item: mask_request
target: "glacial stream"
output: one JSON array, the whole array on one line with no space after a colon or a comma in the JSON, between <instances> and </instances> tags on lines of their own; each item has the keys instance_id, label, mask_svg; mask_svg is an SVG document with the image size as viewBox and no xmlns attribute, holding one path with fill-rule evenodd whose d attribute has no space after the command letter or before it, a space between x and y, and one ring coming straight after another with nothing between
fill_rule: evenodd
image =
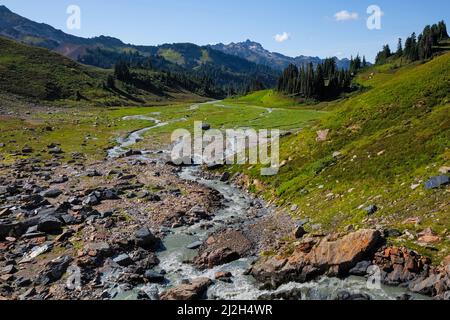
<instances>
[{"instance_id":1,"label":"glacial stream","mask_svg":"<svg viewBox=\"0 0 450 320\"><path fill-rule=\"evenodd\" d=\"M375 300L394 300L407 293L414 299L424 299L424 297L412 294L403 288L382 286L377 288L370 286L365 278L357 277L350 277L346 279L329 278L325 277L317 280L302 284L298 283L290 283L282 286L276 291L260 290L252 276L243 275L257 257L249 257L207 270L200 270L188 262L198 254L197 250L187 249L192 244L202 242L214 231L224 227L232 228L237 225L244 226L248 223L254 222L255 216L249 214L250 207L258 208L257 217L263 217L273 209L261 200L257 199L228 183L217 180L208 180L200 177L200 167L184 167L179 175L181 179L196 182L219 192L224 199L222 206L214 215L213 220L170 230L169 234L163 240L164 249L157 254L161 264L154 271L164 271L167 281L163 284L153 284L137 288L120 294L116 299L136 299L139 290L152 293L161 293L170 287L181 284L185 280L192 280L203 276L214 280L215 273L220 271L231 272L233 276L231 283L216 281L208 290L207 299L236 300L251 300L263 297L276 297L282 294L298 300L329 300L336 299L343 292L368 296ZM117 157L126 152L127 149L135 143L142 140L145 133L153 129L170 124L152 117L142 116L125 117L124 120L138 119L152 121L155 125L132 133L126 137L118 139L118 146L109 151L109 157ZM190 109L199 108L201 104L190 107Z\"/></svg>"}]
</instances>

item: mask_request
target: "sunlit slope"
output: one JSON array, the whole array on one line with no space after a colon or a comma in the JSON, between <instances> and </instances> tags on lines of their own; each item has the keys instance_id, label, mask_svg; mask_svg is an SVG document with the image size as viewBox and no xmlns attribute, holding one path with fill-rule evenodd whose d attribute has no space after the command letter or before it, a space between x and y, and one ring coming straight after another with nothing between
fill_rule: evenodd
<instances>
[{"instance_id":1,"label":"sunlit slope","mask_svg":"<svg viewBox=\"0 0 450 320\"><path fill-rule=\"evenodd\" d=\"M288 208L293 204L298 204L297 216L311 219L311 224L319 224L326 230L346 229L349 225L360 226L382 226L404 230L422 230L429 225L437 232L443 232L450 225L449 188L431 191L424 190L424 181L439 174L439 168L450 165L450 53L423 64L414 64L399 68L387 66L373 68L360 75L357 80L368 90L329 107L330 112L317 126L303 131L297 135L285 139L282 144L281 159L286 162L278 175L270 178L258 177L259 168L248 168L244 171L268 186L270 191L260 190ZM364 209L370 205L376 205L380 210L370 218ZM418 225L404 223L407 218L417 217L422 222ZM328 130L326 140L319 141L317 131ZM441 245L448 245L448 239L443 235Z\"/></svg>"}]
</instances>

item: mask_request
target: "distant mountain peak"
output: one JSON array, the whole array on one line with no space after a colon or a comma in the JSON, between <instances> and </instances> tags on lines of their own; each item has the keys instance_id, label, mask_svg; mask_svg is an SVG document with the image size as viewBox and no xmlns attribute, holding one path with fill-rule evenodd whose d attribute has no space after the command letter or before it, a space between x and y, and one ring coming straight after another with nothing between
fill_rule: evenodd
<instances>
[{"instance_id":1,"label":"distant mountain peak","mask_svg":"<svg viewBox=\"0 0 450 320\"><path fill-rule=\"evenodd\" d=\"M247 39L245 42L231 43L227 45L220 43L209 47L223 52L227 54L234 55L255 63L268 66L274 69L282 70L290 64L293 64L299 66L310 63L317 65L323 61L321 58L301 55L297 57L291 57L275 52L271 52L263 47L260 43ZM335 57L338 67L348 69L350 62L347 58L341 60Z\"/></svg>"}]
</instances>

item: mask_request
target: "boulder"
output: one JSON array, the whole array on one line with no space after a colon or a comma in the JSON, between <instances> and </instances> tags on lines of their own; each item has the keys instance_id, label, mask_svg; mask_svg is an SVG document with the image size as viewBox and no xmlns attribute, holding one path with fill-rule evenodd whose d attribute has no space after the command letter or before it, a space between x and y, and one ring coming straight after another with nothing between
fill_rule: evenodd
<instances>
[{"instance_id":1,"label":"boulder","mask_svg":"<svg viewBox=\"0 0 450 320\"><path fill-rule=\"evenodd\" d=\"M210 279L206 278L200 278L191 281L191 282L186 284L182 284L174 288L168 290L161 295L161 300L174 300L189 301L198 300L202 299L205 295L208 288L214 283Z\"/></svg>"},{"instance_id":2,"label":"boulder","mask_svg":"<svg viewBox=\"0 0 450 320\"><path fill-rule=\"evenodd\" d=\"M374 250L379 243L381 238L381 232L374 230L360 230L335 241L329 241L325 239L309 253L307 259L308 263L321 269L331 269L333 268L337 275L344 275L359 262Z\"/></svg>"},{"instance_id":3,"label":"boulder","mask_svg":"<svg viewBox=\"0 0 450 320\"><path fill-rule=\"evenodd\" d=\"M215 279L223 282L227 282L231 283L232 281L231 279L233 276L231 272L227 272L221 271L215 273Z\"/></svg>"},{"instance_id":4,"label":"boulder","mask_svg":"<svg viewBox=\"0 0 450 320\"><path fill-rule=\"evenodd\" d=\"M145 249L152 249L156 247L159 243L160 240L155 236L153 234L147 227L144 227L135 232L134 239L136 246Z\"/></svg>"},{"instance_id":5,"label":"boulder","mask_svg":"<svg viewBox=\"0 0 450 320\"><path fill-rule=\"evenodd\" d=\"M294 229L293 234L295 238L296 239L300 239L304 237L307 233L303 227L302 226L298 226Z\"/></svg>"},{"instance_id":6,"label":"boulder","mask_svg":"<svg viewBox=\"0 0 450 320\"><path fill-rule=\"evenodd\" d=\"M209 252L204 252L200 257L196 259L196 264L201 267L213 268L213 267L225 264L240 259L240 254L235 251L229 248L225 247Z\"/></svg>"},{"instance_id":7,"label":"boulder","mask_svg":"<svg viewBox=\"0 0 450 320\"><path fill-rule=\"evenodd\" d=\"M435 286L439 284L443 277L439 274L433 274L425 278L421 278L413 282L409 285L409 289L413 292L417 293L431 296L435 294L436 293Z\"/></svg>"},{"instance_id":8,"label":"boulder","mask_svg":"<svg viewBox=\"0 0 450 320\"><path fill-rule=\"evenodd\" d=\"M369 258L380 242L381 236L381 232L374 230L360 230L338 239L324 238L315 245L311 245L310 240L306 239L299 245L291 256L287 257L279 257L261 258L252 268L250 272L257 280L263 283L265 288L276 288L281 285L292 281L297 282L304 282L309 281L321 275L326 274L330 276L346 276L359 262L364 261ZM363 267L359 264L358 269Z\"/></svg>"},{"instance_id":9,"label":"boulder","mask_svg":"<svg viewBox=\"0 0 450 320\"><path fill-rule=\"evenodd\" d=\"M224 172L221 177L220 180L221 182L225 182L229 181L229 180L231 177L229 172Z\"/></svg>"},{"instance_id":10,"label":"boulder","mask_svg":"<svg viewBox=\"0 0 450 320\"><path fill-rule=\"evenodd\" d=\"M57 218L53 216L45 216L40 219L38 223L37 228L38 231L51 234L60 232L62 229L62 225L61 221Z\"/></svg>"},{"instance_id":11,"label":"boulder","mask_svg":"<svg viewBox=\"0 0 450 320\"><path fill-rule=\"evenodd\" d=\"M144 278L151 283L163 283L165 280L164 275L161 274L152 270L147 270L144 275Z\"/></svg>"},{"instance_id":12,"label":"boulder","mask_svg":"<svg viewBox=\"0 0 450 320\"><path fill-rule=\"evenodd\" d=\"M16 223L0 222L0 240L2 240L9 236L13 235L20 234L21 229L23 229L23 225L20 223Z\"/></svg>"},{"instance_id":13,"label":"boulder","mask_svg":"<svg viewBox=\"0 0 450 320\"><path fill-rule=\"evenodd\" d=\"M82 204L86 206L94 206L100 204L101 201L100 200L96 195L95 193L92 193L86 197L83 201Z\"/></svg>"},{"instance_id":14,"label":"boulder","mask_svg":"<svg viewBox=\"0 0 450 320\"><path fill-rule=\"evenodd\" d=\"M96 243L89 243L85 245L84 249L88 254L90 256L104 258L110 257L111 256L113 251L112 250L109 244L105 242L98 242Z\"/></svg>"},{"instance_id":15,"label":"boulder","mask_svg":"<svg viewBox=\"0 0 450 320\"><path fill-rule=\"evenodd\" d=\"M378 207L375 205L370 205L370 206L364 209L368 215L372 215L376 213L378 211Z\"/></svg>"},{"instance_id":16,"label":"boulder","mask_svg":"<svg viewBox=\"0 0 450 320\"><path fill-rule=\"evenodd\" d=\"M18 271L16 267L13 265L9 265L7 266L6 266L0 270L0 275L13 274L17 272Z\"/></svg>"},{"instance_id":17,"label":"boulder","mask_svg":"<svg viewBox=\"0 0 450 320\"><path fill-rule=\"evenodd\" d=\"M112 188L113 189L107 189L103 191L102 190L101 198L104 200L118 200L121 198L118 196L118 192L117 190Z\"/></svg>"},{"instance_id":18,"label":"boulder","mask_svg":"<svg viewBox=\"0 0 450 320\"><path fill-rule=\"evenodd\" d=\"M428 228L418 234L418 239L419 243L423 243L428 244L433 243L437 243L441 241L441 238L435 234L431 228Z\"/></svg>"},{"instance_id":19,"label":"boulder","mask_svg":"<svg viewBox=\"0 0 450 320\"><path fill-rule=\"evenodd\" d=\"M425 189L428 190L437 189L447 185L450 184L450 178L449 176L441 175L443 176L438 176L430 178L425 184Z\"/></svg>"},{"instance_id":20,"label":"boulder","mask_svg":"<svg viewBox=\"0 0 450 320\"><path fill-rule=\"evenodd\" d=\"M54 260L47 264L44 270L38 275L37 283L43 285L47 285L54 282L59 280L65 273L70 264L74 260L69 256L63 256Z\"/></svg>"},{"instance_id":21,"label":"boulder","mask_svg":"<svg viewBox=\"0 0 450 320\"><path fill-rule=\"evenodd\" d=\"M368 268L373 264L369 261L362 261L358 263L357 262L356 266L349 271L349 274L357 276L365 276L367 273Z\"/></svg>"}]
</instances>

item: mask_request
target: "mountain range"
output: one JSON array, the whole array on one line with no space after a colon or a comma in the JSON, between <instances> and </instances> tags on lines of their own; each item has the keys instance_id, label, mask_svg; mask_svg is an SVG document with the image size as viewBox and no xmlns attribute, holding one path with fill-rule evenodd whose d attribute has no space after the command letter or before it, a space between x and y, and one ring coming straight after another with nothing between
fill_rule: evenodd
<instances>
[{"instance_id":1,"label":"mountain range","mask_svg":"<svg viewBox=\"0 0 450 320\"><path fill-rule=\"evenodd\" d=\"M72 59L88 64L108 68L112 67L114 61L106 65L99 65L93 62L89 57L95 49L99 49L117 53L131 53L153 57L159 67L171 71L189 70L197 73L206 72L213 74L220 85L249 82L251 78L256 78L268 86L273 86L280 72L290 64L300 65L312 62L315 66L323 60L318 57L299 56L294 58L266 50L261 44L249 40L245 42L204 46L188 43L165 44L157 46L143 46L127 44L116 38L105 36L90 38L83 38L68 34L45 23L38 23L23 17L13 12L4 6L0 6L0 35L31 45L42 47L52 50ZM350 61L346 59L340 60L336 58L338 66L342 68L348 68Z\"/></svg>"},{"instance_id":2,"label":"mountain range","mask_svg":"<svg viewBox=\"0 0 450 320\"><path fill-rule=\"evenodd\" d=\"M258 64L265 65L278 70L283 70L290 64L298 65L298 67L306 64L311 63L315 66L324 61L322 58L301 55L297 57L291 57L278 53L268 51L259 43L250 40L244 41L246 42L232 43L227 45L220 43L215 45L211 45L210 47L228 54L237 56ZM334 57L339 68L349 69L350 64L350 60L346 58L340 59Z\"/></svg>"}]
</instances>

